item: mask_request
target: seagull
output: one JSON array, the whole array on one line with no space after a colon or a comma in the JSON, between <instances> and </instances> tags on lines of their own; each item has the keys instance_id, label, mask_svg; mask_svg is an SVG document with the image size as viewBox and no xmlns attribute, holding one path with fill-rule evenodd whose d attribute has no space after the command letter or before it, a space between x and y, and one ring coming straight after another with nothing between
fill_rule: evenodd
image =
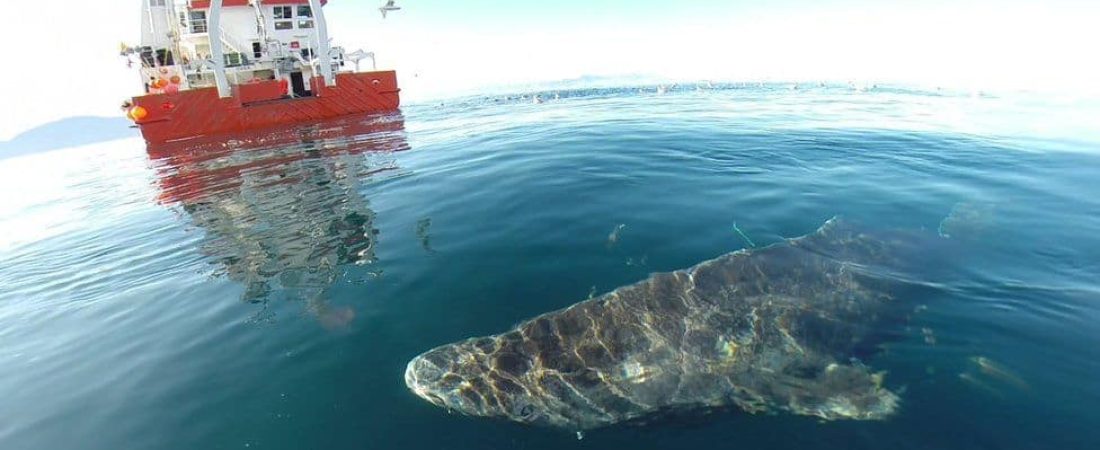
<instances>
[{"instance_id":1,"label":"seagull","mask_svg":"<svg viewBox=\"0 0 1100 450\"><path fill-rule=\"evenodd\" d=\"M381 7L379 9L381 13L383 18L387 18L387 13L391 11L396 11L401 9L401 7L395 5L395 0L387 0L385 4Z\"/></svg>"}]
</instances>

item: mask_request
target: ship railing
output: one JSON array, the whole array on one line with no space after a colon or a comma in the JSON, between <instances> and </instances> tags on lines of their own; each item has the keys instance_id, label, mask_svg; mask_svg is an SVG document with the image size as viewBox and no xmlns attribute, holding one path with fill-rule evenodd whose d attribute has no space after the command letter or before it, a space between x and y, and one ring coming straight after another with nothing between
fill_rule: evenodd
<instances>
[{"instance_id":1,"label":"ship railing","mask_svg":"<svg viewBox=\"0 0 1100 450\"><path fill-rule=\"evenodd\" d=\"M362 60L369 59L371 63L371 70L377 70L377 65L374 52L367 52L361 49L345 54L342 48L337 47L341 50L340 60L347 60L352 62L355 66L355 72L360 72L360 65Z\"/></svg>"},{"instance_id":2,"label":"ship railing","mask_svg":"<svg viewBox=\"0 0 1100 450\"><path fill-rule=\"evenodd\" d=\"M220 37L223 45L228 51L225 53L238 53L244 55L246 47L241 44L230 34L226 31L224 27L220 27ZM251 54L250 50L247 54Z\"/></svg>"},{"instance_id":3,"label":"ship railing","mask_svg":"<svg viewBox=\"0 0 1100 450\"><path fill-rule=\"evenodd\" d=\"M342 47L334 47L330 49L328 60L334 72L339 72L346 60L350 60L354 62L356 66L356 72L359 72L359 60L366 58L370 58L372 62L372 68L374 64L374 54L360 51L347 55ZM320 72L320 67L322 63L322 58L319 58L315 55L304 56L299 52L291 52L291 59L299 64L303 67L309 67L315 74ZM293 71L293 67L280 67L283 72Z\"/></svg>"}]
</instances>

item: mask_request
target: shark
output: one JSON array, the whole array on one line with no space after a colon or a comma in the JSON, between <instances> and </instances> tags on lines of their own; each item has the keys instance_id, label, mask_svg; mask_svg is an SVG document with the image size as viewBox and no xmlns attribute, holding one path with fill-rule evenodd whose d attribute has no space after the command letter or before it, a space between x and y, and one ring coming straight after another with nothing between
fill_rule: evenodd
<instances>
[{"instance_id":1,"label":"shark","mask_svg":"<svg viewBox=\"0 0 1100 450\"><path fill-rule=\"evenodd\" d=\"M836 216L812 233L766 246L735 251L681 270L653 274L646 279L559 310L534 317L503 333L442 345L411 359L404 374L407 387L416 395L434 405L469 416L492 417L526 424L584 431L672 412L732 407L751 413L787 413L827 420L884 420L897 411L901 402L898 390L884 385L885 373L865 365L860 358L871 354L884 337L880 330L904 319L899 283L885 271L902 260L899 251L908 244L898 236L872 234Z\"/></svg>"}]
</instances>

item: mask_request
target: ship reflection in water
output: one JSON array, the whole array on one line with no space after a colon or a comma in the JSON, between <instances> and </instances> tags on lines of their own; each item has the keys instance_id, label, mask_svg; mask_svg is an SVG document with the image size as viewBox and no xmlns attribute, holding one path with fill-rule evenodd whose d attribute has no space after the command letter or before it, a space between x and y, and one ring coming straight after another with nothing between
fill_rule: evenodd
<instances>
[{"instance_id":1,"label":"ship reflection in water","mask_svg":"<svg viewBox=\"0 0 1100 450\"><path fill-rule=\"evenodd\" d=\"M215 276L225 276L244 285L242 300L261 306L252 320L264 322L275 321L274 300L297 300L326 328L342 328L356 317L351 307L329 305L325 294L349 265L371 264L380 231L374 226L375 216L365 195L371 182L399 173L393 153L408 149L403 116L395 114L352 117L309 124L290 129L272 130L150 147L148 153L157 174L162 204L182 209L205 234L199 250L215 264Z\"/></svg>"}]
</instances>

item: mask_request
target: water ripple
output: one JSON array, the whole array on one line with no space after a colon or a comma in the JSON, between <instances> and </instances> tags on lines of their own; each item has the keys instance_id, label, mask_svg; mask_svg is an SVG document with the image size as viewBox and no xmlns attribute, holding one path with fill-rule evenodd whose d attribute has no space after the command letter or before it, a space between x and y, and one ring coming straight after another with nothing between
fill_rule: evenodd
<instances>
[{"instance_id":1,"label":"water ripple","mask_svg":"<svg viewBox=\"0 0 1100 450\"><path fill-rule=\"evenodd\" d=\"M882 87L703 84L548 90L476 97L406 107L401 114L359 117L153 147L129 140L3 160L0 175L0 211L0 431L2 448L360 448L367 443L374 448L558 448L576 444L574 436L440 415L407 393L400 376L409 357L441 343L504 330L521 320L645 278L652 272L679 269L752 244L765 245L804 234L838 213L878 231L903 229L918 242L906 272L875 274L912 288L910 324L882 332L892 338L872 365L889 369L888 383L907 386L903 413L880 424L824 424L793 418L719 414L685 429L672 420L641 429L611 429L589 434L584 443L603 448L691 448L736 440L743 447L1047 448L1069 448L1093 438L1100 391L1100 283L1100 194L1096 132L1082 119L1095 105ZM1006 369L999 378L973 361Z\"/></svg>"}]
</instances>

